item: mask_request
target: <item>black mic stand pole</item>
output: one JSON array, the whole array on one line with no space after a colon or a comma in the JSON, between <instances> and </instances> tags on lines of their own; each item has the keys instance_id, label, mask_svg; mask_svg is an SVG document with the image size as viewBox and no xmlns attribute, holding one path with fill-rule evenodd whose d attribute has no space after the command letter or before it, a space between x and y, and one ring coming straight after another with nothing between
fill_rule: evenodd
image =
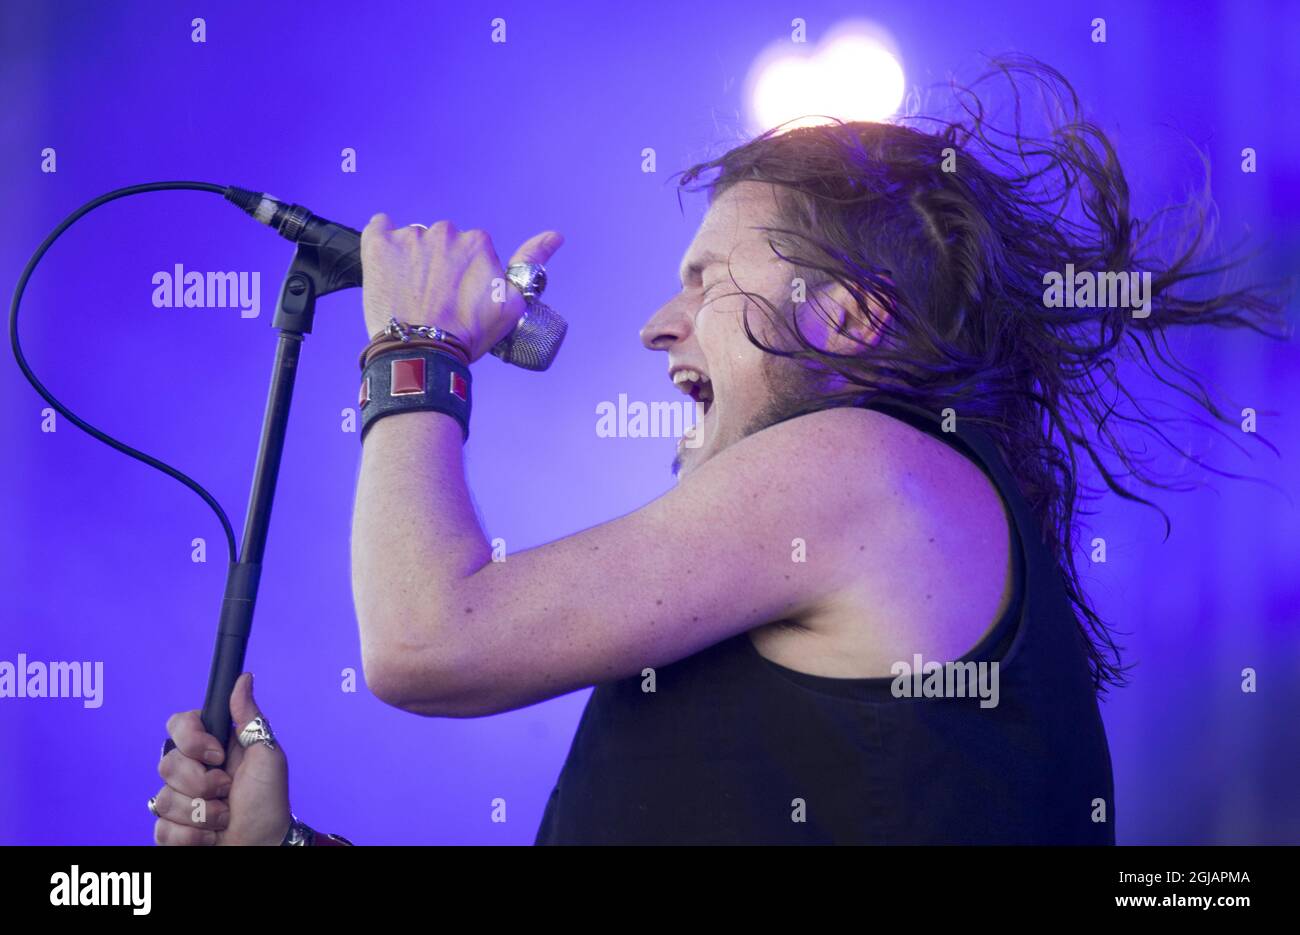
<instances>
[{"instance_id":1,"label":"black mic stand pole","mask_svg":"<svg viewBox=\"0 0 1300 935\"><path fill-rule=\"evenodd\" d=\"M317 298L341 289L361 285L360 261L335 236L327 234L319 244L300 240L281 289L272 325L279 333L238 562L230 563L202 714L203 727L226 747L231 731L230 696L243 667L258 590L274 495L283 451L299 357L304 336L311 332ZM175 744L168 740L163 754Z\"/></svg>"}]
</instances>

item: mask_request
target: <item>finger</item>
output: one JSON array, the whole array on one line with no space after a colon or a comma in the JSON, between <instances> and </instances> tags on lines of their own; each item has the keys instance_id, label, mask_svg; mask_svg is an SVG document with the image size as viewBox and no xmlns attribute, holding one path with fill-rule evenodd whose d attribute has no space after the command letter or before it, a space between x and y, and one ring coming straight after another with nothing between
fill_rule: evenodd
<instances>
[{"instance_id":1,"label":"finger","mask_svg":"<svg viewBox=\"0 0 1300 935\"><path fill-rule=\"evenodd\" d=\"M488 292L493 281L504 277L504 271L494 244L489 234L485 230L473 229L463 232L460 236L469 248L467 252L470 258L460 285L462 300L468 300L472 305Z\"/></svg>"},{"instance_id":2,"label":"finger","mask_svg":"<svg viewBox=\"0 0 1300 935\"><path fill-rule=\"evenodd\" d=\"M563 235L555 231L544 231L524 242L511 257L508 267L519 263L531 263L546 264L564 243ZM496 342L510 333L526 310L525 300L521 292L515 288L507 289L504 314L498 328L492 330L488 336L488 347L494 346Z\"/></svg>"},{"instance_id":3,"label":"finger","mask_svg":"<svg viewBox=\"0 0 1300 935\"><path fill-rule=\"evenodd\" d=\"M564 243L563 235L555 231L546 231L536 235L525 242L519 247L511 258L508 265L531 262L544 264L553 256Z\"/></svg>"},{"instance_id":4,"label":"finger","mask_svg":"<svg viewBox=\"0 0 1300 935\"><path fill-rule=\"evenodd\" d=\"M391 231L394 227L391 217L385 213L380 212L373 215L363 230L363 238L368 232L372 235Z\"/></svg>"},{"instance_id":5,"label":"finger","mask_svg":"<svg viewBox=\"0 0 1300 935\"><path fill-rule=\"evenodd\" d=\"M449 241L455 238L460 233L454 222L449 219L440 219L431 226L426 229L430 234L437 235L443 239Z\"/></svg>"},{"instance_id":6,"label":"finger","mask_svg":"<svg viewBox=\"0 0 1300 935\"><path fill-rule=\"evenodd\" d=\"M196 828L177 824L168 820L159 818L155 823L154 838L156 844L163 846L185 846L214 845L216 841L216 835L214 831Z\"/></svg>"},{"instance_id":7,"label":"finger","mask_svg":"<svg viewBox=\"0 0 1300 935\"><path fill-rule=\"evenodd\" d=\"M227 795L232 782L231 775L224 769L209 769L198 761L184 756L179 750L172 750L160 762L158 771L160 776L170 787L187 796L212 797L220 798Z\"/></svg>"},{"instance_id":8,"label":"finger","mask_svg":"<svg viewBox=\"0 0 1300 935\"><path fill-rule=\"evenodd\" d=\"M215 765L220 764L224 759L224 752L216 738L207 733L197 710L174 713L167 723L168 734L182 754L188 757Z\"/></svg>"},{"instance_id":9,"label":"finger","mask_svg":"<svg viewBox=\"0 0 1300 935\"><path fill-rule=\"evenodd\" d=\"M390 237L394 229L392 219L386 214L381 212L373 215L361 233L361 244L363 252L363 258L369 255L369 251L374 248L371 245L384 241Z\"/></svg>"},{"instance_id":10,"label":"finger","mask_svg":"<svg viewBox=\"0 0 1300 935\"><path fill-rule=\"evenodd\" d=\"M394 241L401 242L420 242L423 236L431 231L429 226L418 222L414 222L395 229L391 232Z\"/></svg>"},{"instance_id":11,"label":"finger","mask_svg":"<svg viewBox=\"0 0 1300 935\"><path fill-rule=\"evenodd\" d=\"M245 672L238 678L232 691L230 702L230 711L236 725L236 733L241 730L251 721L262 714L253 696L253 673Z\"/></svg>"},{"instance_id":12,"label":"finger","mask_svg":"<svg viewBox=\"0 0 1300 935\"><path fill-rule=\"evenodd\" d=\"M159 817L177 824L214 830L225 830L230 824L230 807L224 800L185 795L168 786L164 786L155 796L154 808Z\"/></svg>"},{"instance_id":13,"label":"finger","mask_svg":"<svg viewBox=\"0 0 1300 935\"><path fill-rule=\"evenodd\" d=\"M237 681L231 697L231 712L234 725L231 736L232 763L241 762L248 755L264 756L264 753L252 754L255 749L263 749L283 758L283 753L276 738L274 748L262 743L257 743L245 748L239 741L239 733L255 718L265 716L253 695L254 678L252 673L243 673Z\"/></svg>"}]
</instances>

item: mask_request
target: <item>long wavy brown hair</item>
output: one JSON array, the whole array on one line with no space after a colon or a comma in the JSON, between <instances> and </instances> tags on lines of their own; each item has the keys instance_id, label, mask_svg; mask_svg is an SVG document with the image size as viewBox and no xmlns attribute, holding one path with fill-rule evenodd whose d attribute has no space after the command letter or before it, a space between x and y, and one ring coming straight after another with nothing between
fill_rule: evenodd
<instances>
[{"instance_id":1,"label":"long wavy brown hair","mask_svg":"<svg viewBox=\"0 0 1300 935\"><path fill-rule=\"evenodd\" d=\"M807 412L836 405L864 405L877 396L896 398L935 412L951 406L960 418L978 424L997 444L1061 569L1089 654L1096 689L1126 683L1119 645L1084 593L1074 555L1081 501L1109 491L1160 510L1140 489L1187 489L1160 472L1142 435L1200 465L1204 464L1165 432L1168 419L1130 389L1133 366L1192 404L1192 419L1221 432L1238 419L1223 412L1194 372L1178 361L1167 343L1170 329L1192 325L1244 328L1280 338L1286 283L1225 290L1220 281L1240 261L1208 256L1217 216L1206 184L1194 197L1144 220L1131 213L1129 187L1111 142L1099 126L1085 118L1074 90L1060 73L1033 58L996 58L987 73L968 85L949 84L956 118L913 116L889 123L833 121L816 126L776 127L714 159L678 173L678 192L707 190L710 202L740 180L772 183L778 196L781 226L763 227L773 252L796 267L808 290L836 281L853 295L859 316L881 337L844 354L815 347L792 322L793 303L780 310L764 297L739 290L796 341L784 347L763 343L745 318L748 339L768 353L799 359L815 371L844 378L848 387L807 405ZM1059 308L1045 305L1045 273L1065 274L1068 263L1078 273L1150 272L1149 315L1135 318L1130 307ZM1004 129L994 125L977 91L989 79L1006 80L1011 116ZM1034 135L1025 125L1024 102L1031 97L1040 107L1045 128ZM1087 462L1105 485L1080 477Z\"/></svg>"}]
</instances>

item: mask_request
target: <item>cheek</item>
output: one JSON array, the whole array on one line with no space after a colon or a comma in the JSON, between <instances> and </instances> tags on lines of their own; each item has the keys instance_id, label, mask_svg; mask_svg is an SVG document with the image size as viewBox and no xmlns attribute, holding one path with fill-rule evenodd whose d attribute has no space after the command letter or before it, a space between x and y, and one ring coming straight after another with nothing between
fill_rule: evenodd
<instances>
[{"instance_id":1,"label":"cheek","mask_svg":"<svg viewBox=\"0 0 1300 935\"><path fill-rule=\"evenodd\" d=\"M757 351L750 342L745 332L745 297L728 295L720 291L717 296L703 305L697 315L695 325L697 338L706 355L720 359L733 360ZM751 313L751 327L755 324Z\"/></svg>"},{"instance_id":2,"label":"cheek","mask_svg":"<svg viewBox=\"0 0 1300 935\"><path fill-rule=\"evenodd\" d=\"M697 313L694 324L695 336L709 364L716 366L716 362L725 357L729 345L730 315L720 311L715 303L706 303Z\"/></svg>"},{"instance_id":3,"label":"cheek","mask_svg":"<svg viewBox=\"0 0 1300 935\"><path fill-rule=\"evenodd\" d=\"M718 322L715 331L707 337L698 334L699 342L708 363L714 386L714 398L723 404L724 409L739 407L742 412L747 398L761 391L763 359L766 355L749 341L742 328Z\"/></svg>"}]
</instances>

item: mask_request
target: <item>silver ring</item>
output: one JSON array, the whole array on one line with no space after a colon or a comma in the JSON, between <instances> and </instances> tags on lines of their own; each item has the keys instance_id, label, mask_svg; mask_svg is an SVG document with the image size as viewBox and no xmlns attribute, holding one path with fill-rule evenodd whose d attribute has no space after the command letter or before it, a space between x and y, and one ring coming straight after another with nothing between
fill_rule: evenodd
<instances>
[{"instance_id":1,"label":"silver ring","mask_svg":"<svg viewBox=\"0 0 1300 935\"><path fill-rule=\"evenodd\" d=\"M510 265L506 271L507 278L525 297L530 299L540 297L547 284L547 273L543 264L537 263L516 263Z\"/></svg>"},{"instance_id":2,"label":"silver ring","mask_svg":"<svg viewBox=\"0 0 1300 935\"><path fill-rule=\"evenodd\" d=\"M257 743L265 743L272 749L276 749L275 738L268 721L259 715L253 719L239 732L238 741L242 747L247 748Z\"/></svg>"},{"instance_id":3,"label":"silver ring","mask_svg":"<svg viewBox=\"0 0 1300 935\"><path fill-rule=\"evenodd\" d=\"M408 226L406 227L417 228L424 230L429 230L428 226L417 222L406 225Z\"/></svg>"},{"instance_id":4,"label":"silver ring","mask_svg":"<svg viewBox=\"0 0 1300 935\"><path fill-rule=\"evenodd\" d=\"M148 801L147 806L150 812L156 817L160 818L162 817L157 809L158 796L151 796Z\"/></svg>"}]
</instances>

